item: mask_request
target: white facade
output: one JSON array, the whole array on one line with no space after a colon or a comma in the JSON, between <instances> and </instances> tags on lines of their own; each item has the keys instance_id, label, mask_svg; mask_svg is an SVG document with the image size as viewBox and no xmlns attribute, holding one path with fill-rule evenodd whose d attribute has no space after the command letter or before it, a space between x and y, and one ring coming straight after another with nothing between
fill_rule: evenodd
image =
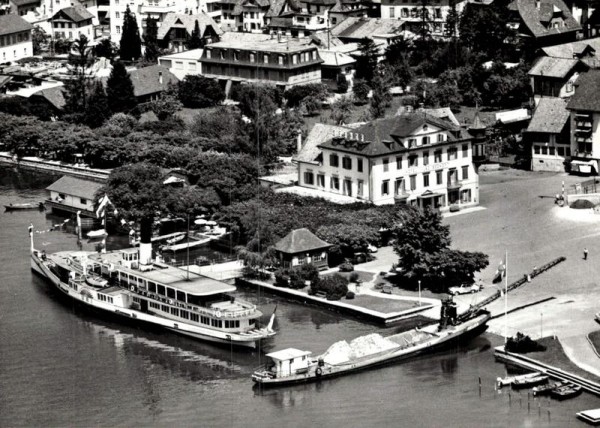
<instances>
[{"instance_id":1,"label":"white facade","mask_svg":"<svg viewBox=\"0 0 600 428\"><path fill-rule=\"evenodd\" d=\"M22 58L33 56L33 50L31 38L31 31L25 31L12 34L0 35L0 62L16 61Z\"/></svg>"},{"instance_id":2,"label":"white facade","mask_svg":"<svg viewBox=\"0 0 600 428\"><path fill-rule=\"evenodd\" d=\"M143 35L146 27L145 21L149 18L156 19L159 28L167 13L196 14L203 10L207 10L206 0L110 0L110 5L108 9L110 21L110 34L112 41L118 44L121 38L123 26L123 20L127 6L129 6L131 11L135 16L137 21L141 36Z\"/></svg>"},{"instance_id":3,"label":"white facade","mask_svg":"<svg viewBox=\"0 0 600 428\"><path fill-rule=\"evenodd\" d=\"M479 197L478 175L472 162L472 146L470 140L451 142L447 131L433 126L426 126L424 130L416 131L403 141L408 149L392 149L388 153L369 157L348 151L342 144L339 148L329 147L322 147L322 162L317 165L309 163L299 162L299 174L298 181L300 186L307 187L369 201L377 205L399 203L403 203L446 210L452 205L467 206L477 205Z\"/></svg>"},{"instance_id":4,"label":"white facade","mask_svg":"<svg viewBox=\"0 0 600 428\"><path fill-rule=\"evenodd\" d=\"M59 204L77 209L89 211L94 212L94 200L71 195L54 191L50 191L50 199L51 201Z\"/></svg>"},{"instance_id":5,"label":"white facade","mask_svg":"<svg viewBox=\"0 0 600 428\"><path fill-rule=\"evenodd\" d=\"M406 22L405 29L413 32L418 33L417 29L422 25L422 19L420 16L422 6L421 2L415 3L402 2L391 0L381 2L381 18L392 19L397 19ZM444 36L446 19L451 9L451 0L430 0L426 8L428 14L427 19L430 27L431 35L435 37L440 37ZM456 4L456 10L458 14L462 13L467 2L459 0Z\"/></svg>"},{"instance_id":6,"label":"white facade","mask_svg":"<svg viewBox=\"0 0 600 428\"><path fill-rule=\"evenodd\" d=\"M179 79L181 80L188 75L202 75L202 65L201 60L203 49L195 49L188 51L164 56L158 58L158 63L165 67Z\"/></svg>"}]
</instances>

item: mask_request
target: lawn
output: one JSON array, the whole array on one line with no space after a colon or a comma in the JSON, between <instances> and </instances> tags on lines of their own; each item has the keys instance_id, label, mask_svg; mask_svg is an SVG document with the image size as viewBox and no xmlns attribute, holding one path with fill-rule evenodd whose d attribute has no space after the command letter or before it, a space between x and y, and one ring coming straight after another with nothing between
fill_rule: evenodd
<instances>
[{"instance_id":1,"label":"lawn","mask_svg":"<svg viewBox=\"0 0 600 428\"><path fill-rule=\"evenodd\" d=\"M335 273L338 274L343 277L349 280L350 276L354 273L358 274L358 277L362 284L369 282L373 280L375 274L371 272L360 271L356 270L358 271L348 272L339 272ZM330 275L334 275L332 274L327 274ZM328 275L323 275L326 276Z\"/></svg>"},{"instance_id":2,"label":"lawn","mask_svg":"<svg viewBox=\"0 0 600 428\"><path fill-rule=\"evenodd\" d=\"M546 347L546 351L540 352L534 352L523 354L527 357L553 366L586 379L596 382L600 382L600 378L582 369L573 363L566 355L558 339L551 337L545 337L537 341ZM597 342L594 343L600 344L600 332L594 332L599 334L595 335Z\"/></svg>"},{"instance_id":3,"label":"lawn","mask_svg":"<svg viewBox=\"0 0 600 428\"><path fill-rule=\"evenodd\" d=\"M345 303L373 310L384 313L392 313L404 311L418 306L418 302L412 301L389 299L384 297L380 297L368 295L357 295L354 299L348 300L344 299L340 300Z\"/></svg>"}]
</instances>

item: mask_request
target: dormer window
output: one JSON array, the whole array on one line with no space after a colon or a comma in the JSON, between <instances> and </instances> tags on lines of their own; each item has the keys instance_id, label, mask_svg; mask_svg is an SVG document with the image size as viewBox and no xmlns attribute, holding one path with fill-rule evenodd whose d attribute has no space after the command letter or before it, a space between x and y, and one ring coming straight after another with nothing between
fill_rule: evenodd
<instances>
[{"instance_id":1,"label":"dormer window","mask_svg":"<svg viewBox=\"0 0 600 428\"><path fill-rule=\"evenodd\" d=\"M225 54L223 50L221 50L220 53L220 57L222 60L225 59Z\"/></svg>"},{"instance_id":2,"label":"dormer window","mask_svg":"<svg viewBox=\"0 0 600 428\"><path fill-rule=\"evenodd\" d=\"M211 59L211 54L212 54L211 50L208 50L207 48L206 55L207 59Z\"/></svg>"},{"instance_id":3,"label":"dormer window","mask_svg":"<svg viewBox=\"0 0 600 428\"><path fill-rule=\"evenodd\" d=\"M410 140L409 138L407 144L409 149L410 148L416 147L416 139L412 138Z\"/></svg>"},{"instance_id":4,"label":"dormer window","mask_svg":"<svg viewBox=\"0 0 600 428\"><path fill-rule=\"evenodd\" d=\"M239 51L234 51L233 55L234 61L238 61L239 59Z\"/></svg>"},{"instance_id":5,"label":"dormer window","mask_svg":"<svg viewBox=\"0 0 600 428\"><path fill-rule=\"evenodd\" d=\"M428 129L428 128L427 124L424 124L422 129L425 133Z\"/></svg>"}]
</instances>

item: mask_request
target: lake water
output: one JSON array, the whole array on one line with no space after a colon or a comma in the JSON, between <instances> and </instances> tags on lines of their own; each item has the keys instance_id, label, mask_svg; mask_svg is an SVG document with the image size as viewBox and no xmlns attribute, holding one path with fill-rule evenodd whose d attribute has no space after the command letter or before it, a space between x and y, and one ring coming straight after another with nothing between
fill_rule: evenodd
<instances>
[{"instance_id":1,"label":"lake water","mask_svg":"<svg viewBox=\"0 0 600 428\"><path fill-rule=\"evenodd\" d=\"M32 222L37 230L48 229L63 219L42 212L27 211L18 213L0 212L0 426L112 426L301 427L316 426L339 427L389 426L400 427L552 427L585 426L573 416L579 410L600 407L600 399L587 394L565 402L528 398L527 392L495 391L494 378L505 375L505 367L495 362L492 350L501 340L487 333L469 342L428 356L323 382L262 391L253 387L250 376L254 368L264 361L264 351L293 347L321 352L335 341L352 338L372 332L392 332L323 309L307 306L250 290L239 291L239 295L259 305L267 318L277 303L277 336L260 351L247 352L217 347L158 330L147 331L133 325L125 325L82 310L52 290L48 284L30 271L27 227ZM44 189L53 179L0 168L0 205L45 199ZM77 236L68 232L56 231L35 235L36 246L50 252L77 248ZM124 238L109 238L108 248L122 245ZM96 243L83 241L83 248L93 250Z\"/></svg>"}]
</instances>

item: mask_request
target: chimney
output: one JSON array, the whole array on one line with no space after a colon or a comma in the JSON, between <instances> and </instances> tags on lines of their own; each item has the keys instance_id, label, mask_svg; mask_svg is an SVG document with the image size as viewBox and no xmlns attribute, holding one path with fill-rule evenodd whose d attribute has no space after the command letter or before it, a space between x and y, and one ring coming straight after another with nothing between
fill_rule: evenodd
<instances>
[{"instance_id":1,"label":"chimney","mask_svg":"<svg viewBox=\"0 0 600 428\"><path fill-rule=\"evenodd\" d=\"M159 71L159 84L162 85L163 83L163 75L162 71Z\"/></svg>"},{"instance_id":2,"label":"chimney","mask_svg":"<svg viewBox=\"0 0 600 428\"><path fill-rule=\"evenodd\" d=\"M302 148L302 132L303 131L299 130L297 132L297 152L298 154L301 150Z\"/></svg>"}]
</instances>

